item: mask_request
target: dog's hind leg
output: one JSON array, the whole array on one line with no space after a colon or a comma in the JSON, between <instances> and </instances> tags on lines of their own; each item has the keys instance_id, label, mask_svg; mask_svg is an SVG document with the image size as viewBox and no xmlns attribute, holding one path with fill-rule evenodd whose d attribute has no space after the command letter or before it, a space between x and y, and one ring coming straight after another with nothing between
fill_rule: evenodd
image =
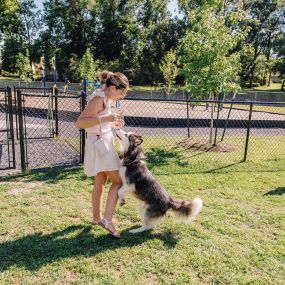
<instances>
[{"instance_id":1,"label":"dog's hind leg","mask_svg":"<svg viewBox=\"0 0 285 285\"><path fill-rule=\"evenodd\" d=\"M135 234L133 233L138 233L153 229L156 225L157 226L162 223L164 217L151 218L147 218L147 220L145 216L145 220L143 221L143 225L139 228L133 229L128 232Z\"/></svg>"},{"instance_id":2,"label":"dog's hind leg","mask_svg":"<svg viewBox=\"0 0 285 285\"><path fill-rule=\"evenodd\" d=\"M147 205L143 203L144 204L139 205L138 209L140 213L141 218L142 226L138 228L130 230L129 232L135 234L135 233L139 233L151 229L151 228L147 226L145 222L146 214L148 206Z\"/></svg>"},{"instance_id":3,"label":"dog's hind leg","mask_svg":"<svg viewBox=\"0 0 285 285\"><path fill-rule=\"evenodd\" d=\"M151 229L151 228L145 225L142 226L142 227L130 230L129 232L134 234L137 233L143 232Z\"/></svg>"},{"instance_id":4,"label":"dog's hind leg","mask_svg":"<svg viewBox=\"0 0 285 285\"><path fill-rule=\"evenodd\" d=\"M149 216L150 208L146 205L144 205L141 209L141 216L142 226L139 228L130 230L129 232L135 234L133 233L138 233L149 230L162 223L163 219L164 219L164 215L158 216L153 217Z\"/></svg>"}]
</instances>

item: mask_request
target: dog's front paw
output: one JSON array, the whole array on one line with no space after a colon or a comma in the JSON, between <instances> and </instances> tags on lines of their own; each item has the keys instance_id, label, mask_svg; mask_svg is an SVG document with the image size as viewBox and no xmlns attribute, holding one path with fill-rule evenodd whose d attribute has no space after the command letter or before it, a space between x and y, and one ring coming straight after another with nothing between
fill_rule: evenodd
<instances>
[{"instance_id":1,"label":"dog's front paw","mask_svg":"<svg viewBox=\"0 0 285 285\"><path fill-rule=\"evenodd\" d=\"M119 202L120 207L121 206L125 205L125 199L120 199Z\"/></svg>"}]
</instances>

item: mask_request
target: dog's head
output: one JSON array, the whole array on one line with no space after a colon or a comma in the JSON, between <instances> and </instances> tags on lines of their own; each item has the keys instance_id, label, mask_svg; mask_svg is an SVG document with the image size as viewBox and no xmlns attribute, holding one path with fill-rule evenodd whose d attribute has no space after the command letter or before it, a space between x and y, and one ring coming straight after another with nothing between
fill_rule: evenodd
<instances>
[{"instance_id":1,"label":"dog's head","mask_svg":"<svg viewBox=\"0 0 285 285\"><path fill-rule=\"evenodd\" d=\"M143 142L142 137L131 132L129 132L127 133L120 129L116 130L116 135L119 139L121 144L121 149L123 153L127 153L128 151L137 147Z\"/></svg>"}]
</instances>

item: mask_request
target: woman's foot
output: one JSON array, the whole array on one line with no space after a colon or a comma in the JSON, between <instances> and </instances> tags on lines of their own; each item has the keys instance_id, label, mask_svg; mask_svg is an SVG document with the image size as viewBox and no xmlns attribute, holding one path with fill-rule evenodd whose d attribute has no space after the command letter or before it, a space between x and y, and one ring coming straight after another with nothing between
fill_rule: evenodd
<instances>
[{"instance_id":1,"label":"woman's foot","mask_svg":"<svg viewBox=\"0 0 285 285\"><path fill-rule=\"evenodd\" d=\"M120 238L120 234L119 233L116 229L113 223L111 223L113 222L106 219L104 217L100 222L99 224L105 229L114 237L119 239Z\"/></svg>"},{"instance_id":2,"label":"woman's foot","mask_svg":"<svg viewBox=\"0 0 285 285\"><path fill-rule=\"evenodd\" d=\"M99 220L93 219L91 222L92 225L101 225L101 220Z\"/></svg>"}]
</instances>

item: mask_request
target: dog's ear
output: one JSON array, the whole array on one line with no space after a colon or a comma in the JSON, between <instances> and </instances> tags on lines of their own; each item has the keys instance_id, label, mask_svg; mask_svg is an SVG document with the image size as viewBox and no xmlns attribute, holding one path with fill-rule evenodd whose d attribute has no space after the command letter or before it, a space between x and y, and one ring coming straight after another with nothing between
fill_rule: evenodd
<instances>
[{"instance_id":1,"label":"dog's ear","mask_svg":"<svg viewBox=\"0 0 285 285\"><path fill-rule=\"evenodd\" d=\"M143 141L142 136L134 135L133 136L134 140L132 141L134 141L134 145L137 146L139 146Z\"/></svg>"}]
</instances>

